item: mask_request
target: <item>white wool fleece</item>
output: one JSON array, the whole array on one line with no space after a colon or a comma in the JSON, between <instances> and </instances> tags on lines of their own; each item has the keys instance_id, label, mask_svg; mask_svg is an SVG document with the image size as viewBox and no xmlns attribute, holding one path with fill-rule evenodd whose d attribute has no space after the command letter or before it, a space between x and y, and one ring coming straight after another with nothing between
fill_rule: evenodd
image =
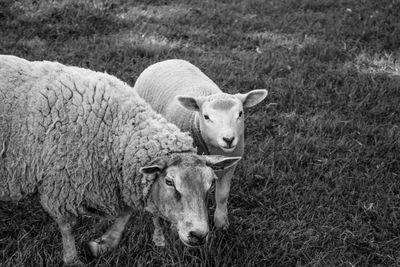
<instances>
[{"instance_id":1,"label":"white wool fleece","mask_svg":"<svg viewBox=\"0 0 400 267\"><path fill-rule=\"evenodd\" d=\"M38 191L44 208L53 216L77 215L83 207L90 207L114 216L123 206L142 207L155 177L142 175L139 170L153 159L174 152L185 152L196 153L192 138L158 114L125 83L113 76L76 67L67 66L53 62L31 62L14 56L0 55L0 200L18 200L25 195Z\"/></svg>"}]
</instances>

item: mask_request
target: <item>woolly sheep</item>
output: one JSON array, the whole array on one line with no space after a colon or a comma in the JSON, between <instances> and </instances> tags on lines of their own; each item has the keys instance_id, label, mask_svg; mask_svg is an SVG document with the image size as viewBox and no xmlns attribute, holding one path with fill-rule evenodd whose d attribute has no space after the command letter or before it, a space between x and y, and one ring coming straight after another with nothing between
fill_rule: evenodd
<instances>
[{"instance_id":1,"label":"woolly sheep","mask_svg":"<svg viewBox=\"0 0 400 267\"><path fill-rule=\"evenodd\" d=\"M140 96L144 98L152 107L169 121L175 124L183 131L190 131L200 154L235 156L242 156L244 151L244 120L243 107L251 107L262 101L267 95L267 90L260 89L251 91L245 94L232 94L223 93L216 84L195 66L184 60L172 59L152 64L141 73L136 81L134 88ZM231 182L236 165L217 173L219 178L216 183L216 208L214 216L215 226L225 229L229 226L227 211L227 203Z\"/></svg>"},{"instance_id":2,"label":"woolly sheep","mask_svg":"<svg viewBox=\"0 0 400 267\"><path fill-rule=\"evenodd\" d=\"M22 197L38 191L43 208L57 221L62 235L64 263L81 265L77 254L74 238L71 232L76 217L92 209L117 217L113 226L100 238L89 243L92 253L96 256L109 250L117 245L133 208L144 208L153 214L155 228L153 239L157 245L164 245L164 239L159 222L160 216L170 221L177 229L180 239L187 245L202 245L209 230L205 197L207 191L216 176L210 166L223 169L237 162L240 158L198 156L192 144L192 138L158 114L125 83L110 75L52 62L30 62L17 57L1 55L0 63L0 201L19 201Z\"/></svg>"}]
</instances>

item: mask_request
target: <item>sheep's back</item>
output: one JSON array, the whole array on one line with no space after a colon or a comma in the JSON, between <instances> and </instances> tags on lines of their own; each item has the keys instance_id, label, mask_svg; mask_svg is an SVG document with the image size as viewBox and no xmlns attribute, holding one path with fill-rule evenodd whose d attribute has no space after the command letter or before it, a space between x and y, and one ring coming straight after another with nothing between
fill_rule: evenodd
<instances>
[{"instance_id":1,"label":"sheep's back","mask_svg":"<svg viewBox=\"0 0 400 267\"><path fill-rule=\"evenodd\" d=\"M217 85L199 69L190 63L183 60L173 59L157 63L150 66L142 72L136 81L134 88L138 93L142 97L158 112L165 116L167 120L179 126L182 130L186 131L190 128L189 122L194 113L184 108L176 101L175 96L179 95L196 96L202 96L221 92Z\"/></svg>"},{"instance_id":2,"label":"sheep's back","mask_svg":"<svg viewBox=\"0 0 400 267\"><path fill-rule=\"evenodd\" d=\"M196 152L192 145L193 141L189 135L180 131L175 125L168 123L161 115L157 113L129 86L115 77L105 74L52 62L31 62L11 56L0 56L0 140L0 144L6 143L5 154L0 149L0 200L17 199L38 189L42 198L42 206L54 216L60 213L76 214L79 206L88 206L102 211L108 214L114 214L121 205L140 206L153 182L140 174L139 169L155 157L175 152Z\"/></svg>"}]
</instances>

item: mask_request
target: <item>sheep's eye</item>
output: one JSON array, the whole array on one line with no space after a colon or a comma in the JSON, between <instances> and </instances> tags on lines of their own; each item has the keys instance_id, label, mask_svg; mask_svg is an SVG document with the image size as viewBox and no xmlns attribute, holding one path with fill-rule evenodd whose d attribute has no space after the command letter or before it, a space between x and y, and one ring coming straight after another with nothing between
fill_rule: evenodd
<instances>
[{"instance_id":1,"label":"sheep's eye","mask_svg":"<svg viewBox=\"0 0 400 267\"><path fill-rule=\"evenodd\" d=\"M210 120L210 117L208 115L204 115L204 119L206 120Z\"/></svg>"},{"instance_id":2,"label":"sheep's eye","mask_svg":"<svg viewBox=\"0 0 400 267\"><path fill-rule=\"evenodd\" d=\"M243 113L243 111L240 111L238 117L242 117Z\"/></svg>"},{"instance_id":3,"label":"sheep's eye","mask_svg":"<svg viewBox=\"0 0 400 267\"><path fill-rule=\"evenodd\" d=\"M165 182L167 186L169 186L173 187L174 185L174 184L173 180L167 179L165 179Z\"/></svg>"}]
</instances>

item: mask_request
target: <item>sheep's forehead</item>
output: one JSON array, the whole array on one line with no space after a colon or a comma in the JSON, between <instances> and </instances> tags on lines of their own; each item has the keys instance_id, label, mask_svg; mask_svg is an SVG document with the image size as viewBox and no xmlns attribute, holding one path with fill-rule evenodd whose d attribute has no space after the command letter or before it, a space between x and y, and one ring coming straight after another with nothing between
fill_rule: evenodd
<instances>
[{"instance_id":1,"label":"sheep's forehead","mask_svg":"<svg viewBox=\"0 0 400 267\"><path fill-rule=\"evenodd\" d=\"M167 175L174 180L176 187L182 191L188 191L192 192L198 188L207 188L212 182L214 175L211 168L207 167L204 161L199 158L179 158L179 160L175 159L174 163L168 167L167 171Z\"/></svg>"},{"instance_id":2,"label":"sheep's forehead","mask_svg":"<svg viewBox=\"0 0 400 267\"><path fill-rule=\"evenodd\" d=\"M205 160L201 157L195 154L175 154L170 160L168 165L171 166L177 166L181 165L186 166L192 165L197 166L205 166Z\"/></svg>"},{"instance_id":3,"label":"sheep's forehead","mask_svg":"<svg viewBox=\"0 0 400 267\"><path fill-rule=\"evenodd\" d=\"M234 109L240 109L242 104L241 101L236 98L236 97L228 95L230 96L228 97L224 97L213 99L209 101L208 102L206 108L209 109L223 111L231 111Z\"/></svg>"},{"instance_id":4,"label":"sheep's forehead","mask_svg":"<svg viewBox=\"0 0 400 267\"><path fill-rule=\"evenodd\" d=\"M238 104L231 100L217 100L210 103L210 108L218 110L229 110Z\"/></svg>"}]
</instances>

